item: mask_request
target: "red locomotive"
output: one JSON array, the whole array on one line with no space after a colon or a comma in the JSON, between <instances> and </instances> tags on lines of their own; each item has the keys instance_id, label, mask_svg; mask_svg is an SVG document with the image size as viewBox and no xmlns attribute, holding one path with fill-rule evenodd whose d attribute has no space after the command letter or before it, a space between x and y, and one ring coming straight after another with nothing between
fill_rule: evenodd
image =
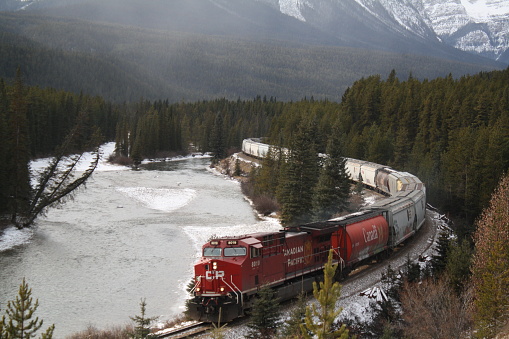
<instances>
[{"instance_id":1,"label":"red locomotive","mask_svg":"<svg viewBox=\"0 0 509 339\"><path fill-rule=\"evenodd\" d=\"M295 297L303 290L308 291L312 289L312 284L321 273L331 247L335 252L335 260L340 263L338 273L346 273L359 262L387 249L390 243L390 235L388 223L384 211L371 211L367 210L327 221L307 224L282 230L278 232L248 234L243 236L214 239L204 245L201 259L195 266L195 275L194 298L189 301L189 312L193 318L208 321L217 322L221 313L221 321L228 321L243 315L245 310L250 309L254 297L261 286L270 286L276 290L279 298L283 300Z\"/></svg>"}]
</instances>

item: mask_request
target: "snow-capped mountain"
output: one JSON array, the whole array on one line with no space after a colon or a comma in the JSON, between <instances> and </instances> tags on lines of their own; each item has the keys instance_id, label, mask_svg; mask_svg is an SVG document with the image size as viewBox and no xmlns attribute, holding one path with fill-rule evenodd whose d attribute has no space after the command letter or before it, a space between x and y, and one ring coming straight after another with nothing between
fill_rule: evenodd
<instances>
[{"instance_id":1,"label":"snow-capped mountain","mask_svg":"<svg viewBox=\"0 0 509 339\"><path fill-rule=\"evenodd\" d=\"M507 63L509 62L509 0L353 0L372 17L370 20L378 21L390 29L402 32L406 30L426 39L435 39L461 50L478 54ZM278 7L281 12L304 22L310 22L311 12L327 8L332 10L340 8L339 3L346 3L343 0L259 0L268 2ZM322 12L322 19L327 21L332 17L339 14L336 10L328 13Z\"/></svg>"},{"instance_id":2,"label":"snow-capped mountain","mask_svg":"<svg viewBox=\"0 0 509 339\"><path fill-rule=\"evenodd\" d=\"M94 19L89 13L99 13L100 20L133 24L141 17L155 16L154 21L141 23L151 27L215 34L241 34L271 36L277 39L304 40L308 42L314 40L331 45L343 45L365 48L373 48L402 53L415 53L450 58L455 49L465 51L509 64L509 0L190 0L186 1L174 0L130 1L106 0L4 0L5 4L0 4L0 10L43 10L88 20ZM195 18L196 22L174 14L182 11L183 6L190 18ZM133 18L132 13L138 13L138 18ZM104 6L91 10L92 6ZM86 6L88 12L82 11ZM76 8L82 10L77 14ZM129 15L122 19L124 13ZM196 29L200 25L205 28Z\"/></svg>"}]
</instances>

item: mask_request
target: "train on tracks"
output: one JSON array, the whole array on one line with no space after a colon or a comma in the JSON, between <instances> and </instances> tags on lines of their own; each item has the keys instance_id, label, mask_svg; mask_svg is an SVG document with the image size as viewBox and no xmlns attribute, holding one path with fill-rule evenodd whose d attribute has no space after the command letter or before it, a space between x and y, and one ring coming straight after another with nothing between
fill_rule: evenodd
<instances>
[{"instance_id":1,"label":"train on tracks","mask_svg":"<svg viewBox=\"0 0 509 339\"><path fill-rule=\"evenodd\" d=\"M327 262L330 249L334 250L334 259L338 266L337 273L344 276L360 264L383 254L399 245L418 231L425 221L426 199L425 185L415 176L409 173L396 171L390 167L356 159L346 158L345 168L353 181L360 182L365 186L387 196L364 208L358 212L337 218L285 228L277 232L265 232L213 239L203 245L201 257L194 267L194 286L192 290L193 296L189 301L188 308L190 315L197 320L216 322L220 320L224 322L232 320L243 315L252 305L257 293L262 286L268 286L277 291L278 298L285 300L296 296L302 291L312 290L312 284L322 273L324 264ZM242 148L243 152L253 157L262 158L267 154L270 146L257 139L244 139Z\"/></svg>"}]
</instances>

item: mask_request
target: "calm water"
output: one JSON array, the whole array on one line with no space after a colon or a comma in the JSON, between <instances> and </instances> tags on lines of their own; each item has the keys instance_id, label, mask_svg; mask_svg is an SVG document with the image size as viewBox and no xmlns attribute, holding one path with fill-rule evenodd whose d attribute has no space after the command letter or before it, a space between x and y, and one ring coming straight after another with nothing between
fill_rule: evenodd
<instances>
[{"instance_id":1,"label":"calm water","mask_svg":"<svg viewBox=\"0 0 509 339\"><path fill-rule=\"evenodd\" d=\"M148 316L160 316L163 321L183 311L186 297L184 290L192 275L192 268L202 244L212 235L239 234L252 231L278 229L277 225L269 221L259 221L240 191L239 185L207 170L209 159L191 159L182 161L149 164L139 171L108 171L95 173L85 189L80 190L76 197L59 208L50 210L45 217L39 219L37 227L29 243L0 253L0 307L3 313L7 301L15 298L21 280L24 276L32 290L33 297L39 299L40 306L36 314L45 321L43 329L54 322L56 339L85 329L89 324L99 328L130 323L129 316L138 315L140 298L146 298Z\"/></svg>"}]
</instances>

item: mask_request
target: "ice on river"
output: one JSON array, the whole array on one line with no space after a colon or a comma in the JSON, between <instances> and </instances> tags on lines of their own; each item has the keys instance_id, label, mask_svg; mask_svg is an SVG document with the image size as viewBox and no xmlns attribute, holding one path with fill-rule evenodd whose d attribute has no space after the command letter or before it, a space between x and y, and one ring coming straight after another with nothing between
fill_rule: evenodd
<instances>
[{"instance_id":1,"label":"ice on river","mask_svg":"<svg viewBox=\"0 0 509 339\"><path fill-rule=\"evenodd\" d=\"M210 162L197 156L177 162L172 159L144 165L138 172L128 168L109 164L104 161L114 149L113 143L103 145L103 159L85 189L78 191L74 199L56 208L49 209L47 215L37 219L35 228L27 230L7 229L0 240L0 286L0 303L13 298L24 276L41 304L37 315L47 323L56 325L56 337L62 338L69 334L85 329L89 324L102 328L112 325L121 325L137 312L140 298L146 298L149 316L158 315L164 321L183 311L187 295L184 291L192 276L193 265L199 256L201 246L212 236L236 235L255 232L277 230L281 227L278 222L270 219L259 221L249 203L244 200L239 184L212 173L208 166ZM50 159L34 161L31 167L34 173L43 169ZM83 169L87 168L89 161L85 159L82 163Z\"/></svg>"},{"instance_id":2,"label":"ice on river","mask_svg":"<svg viewBox=\"0 0 509 339\"><path fill-rule=\"evenodd\" d=\"M115 189L131 198L140 202L149 208L166 212L170 212L178 209L184 206L192 200L196 195L196 191L192 189L178 189L160 188L162 189L143 187L120 187Z\"/></svg>"}]
</instances>

